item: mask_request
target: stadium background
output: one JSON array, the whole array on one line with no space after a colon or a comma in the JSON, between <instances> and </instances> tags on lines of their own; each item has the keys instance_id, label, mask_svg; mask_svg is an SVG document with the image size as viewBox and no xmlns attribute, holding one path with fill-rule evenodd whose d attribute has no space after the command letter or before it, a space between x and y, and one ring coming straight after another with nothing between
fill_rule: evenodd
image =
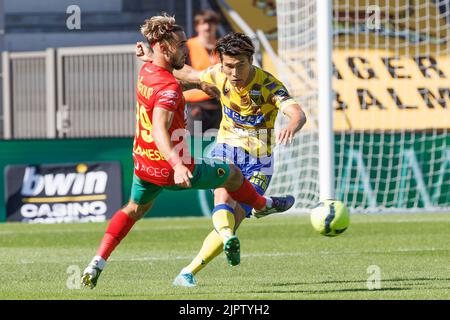
<instances>
[{"instance_id":1,"label":"stadium background","mask_svg":"<svg viewBox=\"0 0 450 320\"><path fill-rule=\"evenodd\" d=\"M142 40L137 30L142 20L163 10L175 15L178 23L184 26L188 37L193 35L193 15L201 9L211 8L224 17L219 31L220 35L231 30L245 31L252 36L259 49L255 60L265 69L289 81L289 75L279 74L275 55L278 51L277 17L266 8L258 7L260 1L229 0L225 1L166 1L162 3L154 1L62 1L0 0L0 30L0 49L2 53L2 93L0 119L0 195L0 221L7 221L5 168L9 165L54 164L69 163L80 164L98 161L120 161L123 184L121 190L122 201L128 199L131 180L131 149L134 126L134 83L139 63L134 57L133 42ZM357 10L364 1L337 2L335 9L337 35L346 37L345 45L340 47L338 41L333 54L336 97L335 106L335 140L337 181L335 196L353 207L376 207L376 203L389 203L391 207L408 208L425 208L427 200L439 207L448 208L450 204L450 137L447 132L450 125L449 62L448 54L434 57L432 52L422 52L420 46L409 48L419 55L431 55L431 60L399 59L401 67L379 63L380 52L368 52L366 48L353 47L341 15L349 14L353 17L363 13ZM211 207L211 195L207 192L188 191L183 194L164 193L150 216L208 215ZM377 153L391 152L397 166L395 181L406 186L399 197L390 183L382 184L376 191L368 190L360 169L360 158L370 162L367 180L377 179L387 181L387 176L379 176L377 168L384 165L377 158L370 159L373 144L379 145ZM448 6L444 7L437 31L432 31L432 39L448 39ZM81 29L68 30L67 20L75 11L67 10L74 2L81 10ZM417 174L398 164L407 162L415 158L429 190L418 187ZM424 81L419 63L435 67L432 80ZM435 1L426 1L421 8L435 14L442 9ZM311 185L307 203L306 208L317 199L317 186ZM296 80L294 95L300 97L309 89ZM372 36L355 35L358 44L375 41ZM398 78L407 74L410 87L398 84ZM411 87L422 89L417 97L408 96ZM348 146L353 141L361 141L361 148L355 151ZM293 71L308 79L308 70L297 69ZM401 154L406 141L413 153ZM247 25L243 27L234 14L240 15ZM407 8L409 1L399 1L397 5ZM431 162L430 159L445 159L440 162ZM391 55L386 51L383 56L388 59ZM368 81L379 76L379 82ZM370 131L371 135L365 135L363 130ZM382 43L379 48L390 46ZM436 136L435 129L442 133ZM359 95L352 95L356 89ZM440 76L439 70L446 76Z\"/></svg>"}]
</instances>

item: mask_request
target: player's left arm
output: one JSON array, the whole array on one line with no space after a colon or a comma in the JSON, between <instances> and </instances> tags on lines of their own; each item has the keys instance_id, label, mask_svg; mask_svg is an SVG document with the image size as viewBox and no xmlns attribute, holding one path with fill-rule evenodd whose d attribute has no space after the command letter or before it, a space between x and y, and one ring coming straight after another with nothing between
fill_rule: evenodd
<instances>
[{"instance_id":1,"label":"player's left arm","mask_svg":"<svg viewBox=\"0 0 450 320\"><path fill-rule=\"evenodd\" d=\"M282 112L287 116L288 116L290 120L288 124L277 134L277 143L284 144L291 143L293 139L295 134L305 125L306 121L306 116L303 110L299 104L294 103L286 105L282 108Z\"/></svg>"}]
</instances>

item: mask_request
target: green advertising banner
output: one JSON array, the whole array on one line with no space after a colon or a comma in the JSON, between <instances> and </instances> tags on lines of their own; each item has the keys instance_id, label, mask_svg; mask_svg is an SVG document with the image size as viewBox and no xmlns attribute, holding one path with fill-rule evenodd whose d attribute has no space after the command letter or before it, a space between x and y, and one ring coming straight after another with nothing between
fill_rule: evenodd
<instances>
[{"instance_id":1,"label":"green advertising banner","mask_svg":"<svg viewBox=\"0 0 450 320\"><path fill-rule=\"evenodd\" d=\"M348 205L354 208L385 208L402 210L411 208L428 209L450 207L450 135L430 132L410 132L406 133L372 134L335 134L335 154L343 156L335 158L336 170L336 198L342 200ZM360 148L354 148L356 144Z\"/></svg>"},{"instance_id":2,"label":"green advertising banner","mask_svg":"<svg viewBox=\"0 0 450 320\"><path fill-rule=\"evenodd\" d=\"M387 208L394 209L450 207L450 135L421 132L410 133L360 134L335 134L336 199L343 200L351 208ZM122 191L123 199L129 199L133 171L132 150L132 138L109 138L103 139L24 140L0 141L0 204L0 221L6 221L5 185L5 166L10 165L31 165L100 162L105 161L119 161L122 169ZM158 198L148 217L195 216L210 215L213 203L212 194L208 191L187 190L182 192L163 192ZM197 157L209 143L196 139L191 142L191 148Z\"/></svg>"}]
</instances>

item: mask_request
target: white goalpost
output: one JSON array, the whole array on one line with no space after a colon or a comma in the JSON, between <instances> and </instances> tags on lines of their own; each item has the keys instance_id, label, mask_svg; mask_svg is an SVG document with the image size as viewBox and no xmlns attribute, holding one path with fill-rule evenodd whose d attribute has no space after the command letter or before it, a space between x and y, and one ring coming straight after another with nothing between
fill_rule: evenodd
<instances>
[{"instance_id":1,"label":"white goalpost","mask_svg":"<svg viewBox=\"0 0 450 320\"><path fill-rule=\"evenodd\" d=\"M450 212L450 3L442 0L277 0L279 76L304 109L308 118L308 123L290 147L277 147L275 173L268 193L291 193L298 198L293 212L306 212L321 199L332 198L340 199L354 212ZM280 116L278 126L287 121Z\"/></svg>"},{"instance_id":2,"label":"white goalpost","mask_svg":"<svg viewBox=\"0 0 450 320\"><path fill-rule=\"evenodd\" d=\"M334 151L333 122L332 95L332 83L331 79L332 73L332 13L331 0L317 1L316 14L317 24L321 28L316 28L317 46L317 61L321 61L317 66L317 81L318 85L317 90L318 97L317 101L318 115L319 120L318 127L319 151L319 200L331 199L335 199L334 185L335 181L334 176L334 161L333 157Z\"/></svg>"}]
</instances>

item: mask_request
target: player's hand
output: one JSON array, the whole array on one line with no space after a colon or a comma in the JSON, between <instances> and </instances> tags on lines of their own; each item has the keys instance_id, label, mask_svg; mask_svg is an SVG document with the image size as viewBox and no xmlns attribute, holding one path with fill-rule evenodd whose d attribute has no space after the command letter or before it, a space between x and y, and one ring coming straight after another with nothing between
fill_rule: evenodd
<instances>
[{"instance_id":1,"label":"player's hand","mask_svg":"<svg viewBox=\"0 0 450 320\"><path fill-rule=\"evenodd\" d=\"M135 53L138 58L145 62L150 61L150 52L146 45L142 42L137 42L135 48Z\"/></svg>"},{"instance_id":2,"label":"player's hand","mask_svg":"<svg viewBox=\"0 0 450 320\"><path fill-rule=\"evenodd\" d=\"M210 97L219 99L220 97L220 93L219 89L215 86L205 82L201 81L200 84L200 89L210 96Z\"/></svg>"},{"instance_id":3,"label":"player's hand","mask_svg":"<svg viewBox=\"0 0 450 320\"><path fill-rule=\"evenodd\" d=\"M186 188L191 188L191 183L190 179L194 177L193 176L191 172L186 166L182 164L179 164L174 167L174 181L176 185Z\"/></svg>"},{"instance_id":4,"label":"player's hand","mask_svg":"<svg viewBox=\"0 0 450 320\"><path fill-rule=\"evenodd\" d=\"M295 131L295 129L288 126L280 131L277 135L277 144L281 144L286 145L292 143L294 137Z\"/></svg>"}]
</instances>

